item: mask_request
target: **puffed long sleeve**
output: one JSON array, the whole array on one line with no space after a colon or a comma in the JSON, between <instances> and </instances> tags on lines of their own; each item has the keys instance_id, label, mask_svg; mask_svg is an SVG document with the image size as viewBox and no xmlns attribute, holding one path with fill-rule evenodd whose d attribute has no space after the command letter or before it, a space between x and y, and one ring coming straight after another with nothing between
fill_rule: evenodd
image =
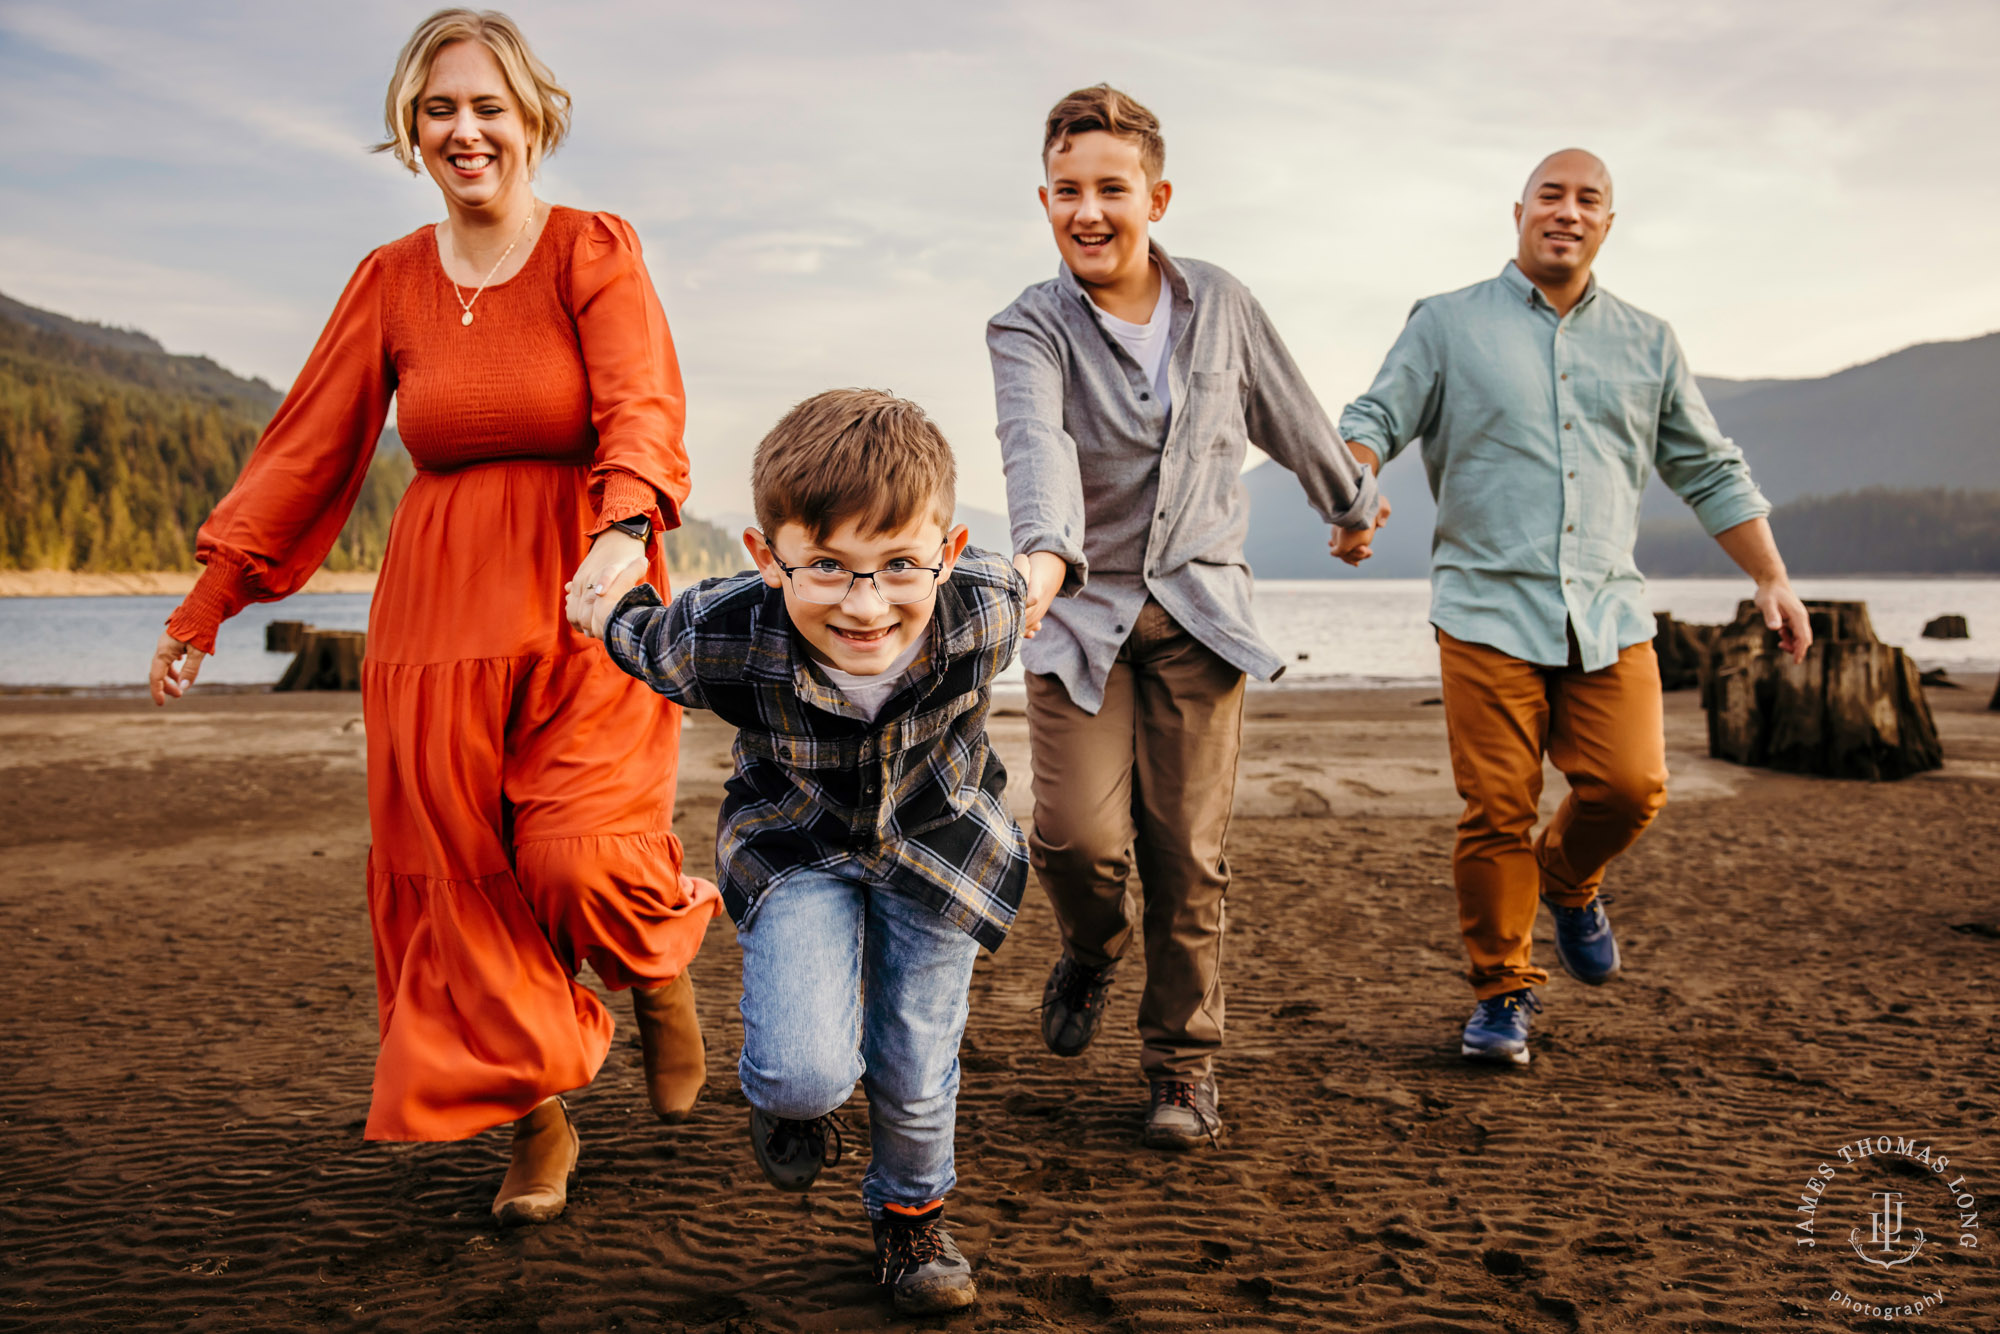
<instances>
[{"instance_id":1,"label":"puffed long sleeve","mask_svg":"<svg viewBox=\"0 0 2000 1334\"><path fill-rule=\"evenodd\" d=\"M630 224L612 214L596 213L575 244L571 282L576 325L592 397L592 421L599 439L589 492L596 512L593 535L614 521L644 514L658 531L677 527L691 482L684 442L685 398L677 356L663 309L642 259L640 243Z\"/></svg>"},{"instance_id":2,"label":"puffed long sleeve","mask_svg":"<svg viewBox=\"0 0 2000 1334\"><path fill-rule=\"evenodd\" d=\"M359 494L396 388L383 337L382 272L378 254L371 254L355 271L298 377L263 433L237 481L199 530L195 557L205 568L195 587L166 623L172 636L210 654L221 623L252 602L277 600L296 592L317 571L336 540Z\"/></svg>"}]
</instances>

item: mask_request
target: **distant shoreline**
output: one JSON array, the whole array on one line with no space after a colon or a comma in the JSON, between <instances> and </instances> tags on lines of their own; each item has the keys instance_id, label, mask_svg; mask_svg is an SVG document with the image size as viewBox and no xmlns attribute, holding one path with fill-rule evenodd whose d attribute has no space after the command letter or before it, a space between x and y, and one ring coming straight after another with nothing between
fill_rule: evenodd
<instances>
[{"instance_id":1,"label":"distant shoreline","mask_svg":"<svg viewBox=\"0 0 2000 1334\"><path fill-rule=\"evenodd\" d=\"M0 598L123 596L184 596L192 589L201 571L101 572L0 570ZM339 594L372 593L377 585L377 571L335 572L323 569L316 573L300 592L304 594ZM678 588L691 581L678 575L670 575L671 587Z\"/></svg>"},{"instance_id":2,"label":"distant shoreline","mask_svg":"<svg viewBox=\"0 0 2000 1334\"><path fill-rule=\"evenodd\" d=\"M156 595L183 596L192 589L201 571L100 572L0 570L0 597L66 597ZM377 579L376 571L334 572L322 569L307 582L302 593L373 593Z\"/></svg>"},{"instance_id":3,"label":"distant shoreline","mask_svg":"<svg viewBox=\"0 0 2000 1334\"><path fill-rule=\"evenodd\" d=\"M0 570L0 598L173 595L183 596L192 589L200 571L102 572ZM1948 573L1920 573L1794 574L1794 580L1959 581L2000 579L2000 571L1964 571ZM373 571L334 572L322 569L300 591L305 594L373 593L379 575ZM1390 577L1335 575L1320 579L1267 579L1263 583L1348 583L1392 582ZM1675 576L1649 576L1649 581L1718 581L1742 576ZM671 586L678 589L704 576L687 577L671 575ZM1425 576L1404 576L1410 580L1423 580Z\"/></svg>"}]
</instances>

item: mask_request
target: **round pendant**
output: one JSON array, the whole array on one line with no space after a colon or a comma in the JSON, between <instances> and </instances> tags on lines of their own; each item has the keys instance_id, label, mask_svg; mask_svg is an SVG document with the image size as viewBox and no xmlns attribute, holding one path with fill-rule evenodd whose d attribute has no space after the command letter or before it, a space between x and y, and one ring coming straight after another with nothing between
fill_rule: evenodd
<instances>
[{"instance_id":1,"label":"round pendant","mask_svg":"<svg viewBox=\"0 0 2000 1334\"><path fill-rule=\"evenodd\" d=\"M473 313L468 310L463 313L461 320L462 326L468 326L473 323Z\"/></svg>"}]
</instances>

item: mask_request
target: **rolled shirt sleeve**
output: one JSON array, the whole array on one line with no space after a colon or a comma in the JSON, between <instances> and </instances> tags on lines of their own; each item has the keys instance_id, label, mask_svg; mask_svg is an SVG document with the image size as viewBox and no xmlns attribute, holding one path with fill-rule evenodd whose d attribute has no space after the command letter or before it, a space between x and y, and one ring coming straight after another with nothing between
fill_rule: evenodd
<instances>
[{"instance_id":1,"label":"rolled shirt sleeve","mask_svg":"<svg viewBox=\"0 0 2000 1334\"><path fill-rule=\"evenodd\" d=\"M1654 466L1665 483L1688 504L1710 537L1769 513L1771 506L1754 482L1741 449L1720 430L1689 367L1677 338L1668 330L1664 384Z\"/></svg>"},{"instance_id":2,"label":"rolled shirt sleeve","mask_svg":"<svg viewBox=\"0 0 2000 1334\"><path fill-rule=\"evenodd\" d=\"M1435 425L1443 395L1443 371L1432 329L1435 317L1426 313L1424 302L1417 302L1368 390L1344 409L1338 422L1341 436L1369 448L1385 466L1414 440L1423 437Z\"/></svg>"}]
</instances>

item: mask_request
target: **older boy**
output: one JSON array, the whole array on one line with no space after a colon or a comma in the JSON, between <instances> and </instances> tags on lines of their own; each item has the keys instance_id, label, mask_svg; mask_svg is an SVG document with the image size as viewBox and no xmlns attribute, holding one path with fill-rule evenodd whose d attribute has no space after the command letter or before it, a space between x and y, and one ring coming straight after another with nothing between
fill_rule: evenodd
<instances>
[{"instance_id":1,"label":"older boy","mask_svg":"<svg viewBox=\"0 0 2000 1334\"><path fill-rule=\"evenodd\" d=\"M955 467L948 442L916 405L873 390L834 390L797 405L761 443L753 460L753 496L760 529L744 533L758 570L698 584L663 608L650 586L634 588L602 622L605 644L620 667L686 707L710 709L739 729L718 835L718 879L742 945L744 1045L739 1064L755 1158L773 1186L803 1191L840 1152L838 1110L860 1081L868 1094L873 1155L861 1191L876 1234L879 1277L905 1312L949 1311L975 1301L971 1269L942 1225L943 1200L955 1183L953 1145L960 1041L967 1018L970 975L980 945L998 948L1018 908L1028 865L1021 833L1001 801L1006 773L985 737L991 679L1011 660L1022 627L1024 581L1004 560L967 548L967 529L952 525Z\"/></svg>"},{"instance_id":2,"label":"older boy","mask_svg":"<svg viewBox=\"0 0 2000 1334\"><path fill-rule=\"evenodd\" d=\"M1101 84L1066 96L1046 119L1041 197L1061 260L1056 277L1029 288L988 326L1015 551L1030 554L1030 630L1048 620L1024 651L1036 800L1031 852L1065 942L1045 988L1041 1035L1057 1055L1078 1056L1095 1036L1114 969L1132 940L1124 899L1135 862L1142 888L1146 982L1137 1013L1149 1096L1144 1142L1159 1148L1193 1148L1222 1134L1213 1057L1223 1041L1222 951L1228 870L1223 847L1237 766L1245 673L1272 680L1284 669L1255 629L1243 547L1249 504L1237 476L1252 442L1294 472L1333 533L1334 555L1363 560L1380 505L1372 476L1347 451L1255 299L1223 270L1170 256L1148 236L1172 197L1157 118L1124 94Z\"/></svg>"}]
</instances>

